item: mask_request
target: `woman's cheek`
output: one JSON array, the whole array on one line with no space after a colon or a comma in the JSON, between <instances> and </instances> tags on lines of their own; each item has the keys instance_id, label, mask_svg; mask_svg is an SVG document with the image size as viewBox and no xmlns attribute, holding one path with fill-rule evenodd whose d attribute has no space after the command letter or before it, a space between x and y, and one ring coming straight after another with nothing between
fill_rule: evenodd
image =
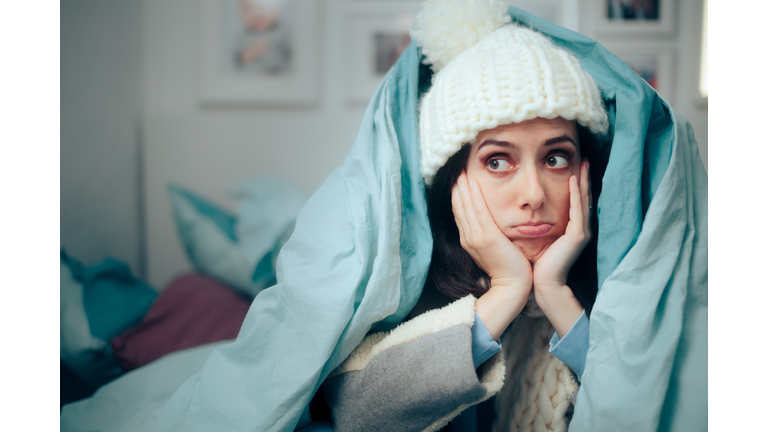
<instances>
[{"instance_id":1,"label":"woman's cheek","mask_svg":"<svg viewBox=\"0 0 768 432\"><path fill-rule=\"evenodd\" d=\"M551 185L551 194L554 198L553 202L557 219L558 234L563 234L569 220L570 200L570 194L568 182L569 176L568 176L563 179L559 179Z\"/></svg>"},{"instance_id":2,"label":"woman's cheek","mask_svg":"<svg viewBox=\"0 0 768 432\"><path fill-rule=\"evenodd\" d=\"M499 192L491 187L487 194L483 188L483 193L490 213L496 224L501 227L504 226L503 215L509 211L509 205L503 194L497 193Z\"/></svg>"}]
</instances>

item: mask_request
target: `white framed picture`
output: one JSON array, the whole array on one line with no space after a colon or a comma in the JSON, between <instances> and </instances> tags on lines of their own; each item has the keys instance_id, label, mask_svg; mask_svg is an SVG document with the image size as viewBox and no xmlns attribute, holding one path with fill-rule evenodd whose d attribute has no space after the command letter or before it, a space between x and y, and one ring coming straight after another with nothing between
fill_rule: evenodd
<instances>
[{"instance_id":1,"label":"white framed picture","mask_svg":"<svg viewBox=\"0 0 768 432\"><path fill-rule=\"evenodd\" d=\"M605 47L628 65L664 98L668 102L673 105L675 85L674 80L675 75L674 64L674 51L669 45L659 44L606 44Z\"/></svg>"},{"instance_id":2,"label":"white framed picture","mask_svg":"<svg viewBox=\"0 0 768 432\"><path fill-rule=\"evenodd\" d=\"M593 5L593 15L595 26L595 32L601 35L651 35L668 36L673 35L676 27L676 0L594 0Z\"/></svg>"},{"instance_id":3,"label":"white framed picture","mask_svg":"<svg viewBox=\"0 0 768 432\"><path fill-rule=\"evenodd\" d=\"M398 2L370 8L361 8L348 10L345 17L346 33L345 44L346 60L346 99L350 104L364 104L368 102L386 73L396 62L400 55L411 43L409 33L419 7L419 2L402 3Z\"/></svg>"},{"instance_id":4,"label":"white framed picture","mask_svg":"<svg viewBox=\"0 0 768 432\"><path fill-rule=\"evenodd\" d=\"M316 1L312 0L199 0L199 79L200 99L203 105L224 105L287 106L316 104L318 97Z\"/></svg>"},{"instance_id":5,"label":"white framed picture","mask_svg":"<svg viewBox=\"0 0 768 432\"><path fill-rule=\"evenodd\" d=\"M394 64L402 52L410 43L409 31L422 2L417 0L384 2L375 2L371 0L359 0L348 3L344 19L345 23L346 81L346 98L349 103L357 105L367 103L386 73ZM507 4L574 31L578 31L578 10L579 0L505 0Z\"/></svg>"}]
</instances>

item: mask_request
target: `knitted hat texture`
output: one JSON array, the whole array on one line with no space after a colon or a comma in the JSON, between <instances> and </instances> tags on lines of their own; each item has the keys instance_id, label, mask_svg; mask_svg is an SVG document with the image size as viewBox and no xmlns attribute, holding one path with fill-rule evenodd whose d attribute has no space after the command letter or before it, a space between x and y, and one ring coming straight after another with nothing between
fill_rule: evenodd
<instances>
[{"instance_id":1,"label":"knitted hat texture","mask_svg":"<svg viewBox=\"0 0 768 432\"><path fill-rule=\"evenodd\" d=\"M578 59L565 50L557 47L545 36L530 29L511 24L504 25L505 20L499 18L497 2L489 1L490 7L485 8L487 20L471 17L475 23L474 27L466 22L467 14L460 13L450 18L444 9L435 6L445 3L479 4L483 2L434 0L425 2L412 34L426 56L424 63L433 65L433 84L420 102L419 136L420 146L420 169L426 184L430 185L440 167L465 144L472 143L480 131L539 117L549 119L561 117L567 120L574 120L594 133L605 133L608 128L608 120L599 90L591 76L581 69ZM453 42L452 28L458 28L465 37L469 34L480 40L457 53L460 42ZM489 33L491 23L503 25ZM476 28L474 33L467 28Z\"/></svg>"}]
</instances>

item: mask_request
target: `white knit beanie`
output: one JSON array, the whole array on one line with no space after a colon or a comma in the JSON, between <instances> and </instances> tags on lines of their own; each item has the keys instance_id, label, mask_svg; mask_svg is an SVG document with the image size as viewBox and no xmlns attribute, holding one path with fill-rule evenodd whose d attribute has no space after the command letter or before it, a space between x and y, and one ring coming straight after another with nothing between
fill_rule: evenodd
<instances>
[{"instance_id":1,"label":"white knit beanie","mask_svg":"<svg viewBox=\"0 0 768 432\"><path fill-rule=\"evenodd\" d=\"M430 185L440 167L465 144L472 143L480 131L539 117L549 119L561 117L567 120L574 120L594 133L606 133L608 121L599 90L591 76L582 70L579 62L572 54L554 45L547 37L532 30L512 24L504 2L491 0L425 0L410 35L421 46L425 64L431 64L434 73L432 85L420 103L419 135L420 145L420 168L426 184Z\"/></svg>"}]
</instances>

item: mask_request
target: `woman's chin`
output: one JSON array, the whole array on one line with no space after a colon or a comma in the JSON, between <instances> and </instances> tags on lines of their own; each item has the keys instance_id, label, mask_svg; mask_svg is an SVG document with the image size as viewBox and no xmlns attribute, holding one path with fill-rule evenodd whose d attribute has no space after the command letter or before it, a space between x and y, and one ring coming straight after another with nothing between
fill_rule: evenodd
<instances>
[{"instance_id":1,"label":"woman's chin","mask_svg":"<svg viewBox=\"0 0 768 432\"><path fill-rule=\"evenodd\" d=\"M532 239L511 239L512 243L518 247L530 263L535 263L545 252L548 248L556 239L556 237L551 237L550 236Z\"/></svg>"}]
</instances>

